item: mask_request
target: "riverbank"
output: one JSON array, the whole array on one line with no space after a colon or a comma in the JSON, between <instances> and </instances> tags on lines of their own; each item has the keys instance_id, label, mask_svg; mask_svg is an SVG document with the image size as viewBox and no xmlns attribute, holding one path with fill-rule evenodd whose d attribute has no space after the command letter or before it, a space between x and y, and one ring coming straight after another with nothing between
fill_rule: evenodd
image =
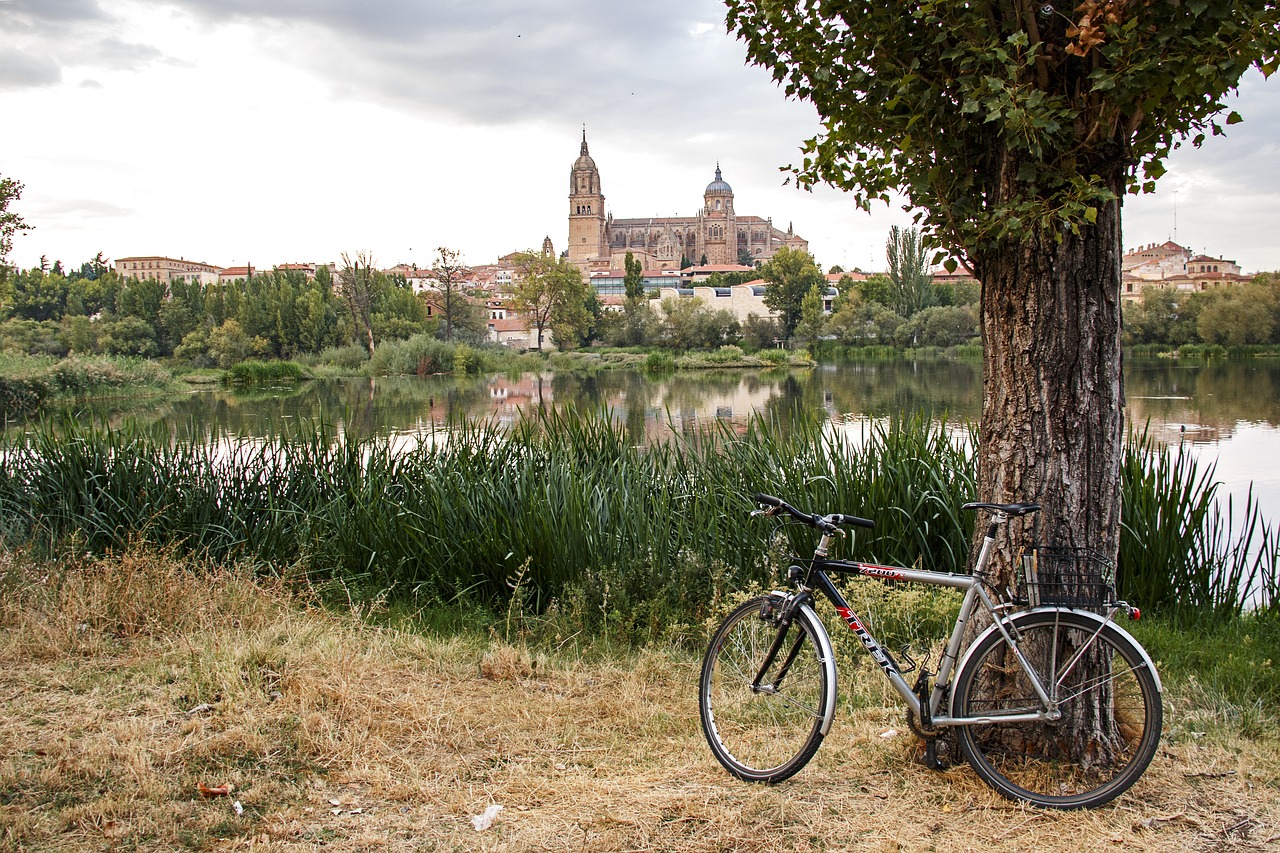
<instances>
[{"instance_id":1,"label":"riverbank","mask_svg":"<svg viewBox=\"0 0 1280 853\"><path fill-rule=\"evenodd\" d=\"M1166 735L1147 775L1115 803L1093 812L1040 812L1000 799L964 765L937 774L915 762L916 744L873 666L843 668L836 725L809 768L786 785L750 787L721 771L702 740L695 707L698 650L661 643L638 648L529 643L518 632L426 634L378 614L319 610L305 588L136 552L113 558L53 565L0 555L0 702L0 820L3 850L178 849L334 850L503 849L517 851L642 850L678 851L871 849L960 851L1262 849L1280 839L1280 750L1273 723L1247 737L1228 722L1232 712L1180 677L1166 673ZM495 804L503 807L489 828L477 831L471 820Z\"/></svg>"},{"instance_id":2,"label":"riverbank","mask_svg":"<svg viewBox=\"0 0 1280 853\"><path fill-rule=\"evenodd\" d=\"M182 387L170 370L156 362L143 359L121 357L63 358L22 356L0 353L0 413L17 413L37 411L44 405L55 400L156 395L181 392Z\"/></svg>"}]
</instances>

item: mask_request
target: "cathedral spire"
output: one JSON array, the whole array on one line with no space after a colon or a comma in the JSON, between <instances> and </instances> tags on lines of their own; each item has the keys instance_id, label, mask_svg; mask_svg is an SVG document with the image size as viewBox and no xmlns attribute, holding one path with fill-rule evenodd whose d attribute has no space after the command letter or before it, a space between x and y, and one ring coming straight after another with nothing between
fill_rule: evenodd
<instances>
[{"instance_id":1,"label":"cathedral spire","mask_svg":"<svg viewBox=\"0 0 1280 853\"><path fill-rule=\"evenodd\" d=\"M585 126L584 122L582 133L582 141L580 151L580 155L588 155L588 148L587 144Z\"/></svg>"}]
</instances>

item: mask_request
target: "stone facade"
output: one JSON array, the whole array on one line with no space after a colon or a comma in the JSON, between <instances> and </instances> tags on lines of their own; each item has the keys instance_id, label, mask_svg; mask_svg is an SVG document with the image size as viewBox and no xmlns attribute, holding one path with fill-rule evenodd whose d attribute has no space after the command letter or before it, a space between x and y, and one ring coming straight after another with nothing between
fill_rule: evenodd
<instances>
[{"instance_id":1,"label":"stone facade","mask_svg":"<svg viewBox=\"0 0 1280 853\"><path fill-rule=\"evenodd\" d=\"M1131 300L1140 298L1142 291L1147 287L1182 292L1196 292L1227 284L1239 284L1250 280L1235 261L1203 255L1193 256L1190 250L1172 241L1157 245L1151 244L1126 253L1122 261L1122 297Z\"/></svg>"},{"instance_id":2,"label":"stone facade","mask_svg":"<svg viewBox=\"0 0 1280 853\"><path fill-rule=\"evenodd\" d=\"M141 280L154 279L166 283L176 280L213 284L219 282L219 268L209 264L159 256L137 256L117 259L114 264L117 273L125 280Z\"/></svg>"},{"instance_id":3,"label":"stone facade","mask_svg":"<svg viewBox=\"0 0 1280 853\"><path fill-rule=\"evenodd\" d=\"M773 226L772 219L736 213L732 188L724 179L717 163L714 180L704 190L702 206L694 216L674 217L616 218L606 212L599 171L590 154L584 132L579 155L570 173L568 260L586 273L620 268L628 250L639 260L645 270L679 270L683 262L699 264L704 257L709 265L737 264L745 253L757 264L768 260L783 246L807 252L809 243L790 228L784 231Z\"/></svg>"}]
</instances>

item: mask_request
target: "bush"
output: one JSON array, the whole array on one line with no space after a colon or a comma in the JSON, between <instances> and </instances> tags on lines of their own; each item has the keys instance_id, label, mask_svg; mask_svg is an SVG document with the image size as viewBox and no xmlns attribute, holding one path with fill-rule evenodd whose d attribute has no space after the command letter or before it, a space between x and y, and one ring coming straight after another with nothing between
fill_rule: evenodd
<instances>
[{"instance_id":1,"label":"bush","mask_svg":"<svg viewBox=\"0 0 1280 853\"><path fill-rule=\"evenodd\" d=\"M427 335L420 334L401 341L385 341L376 348L373 357L368 360L369 371L374 375L382 376L397 375L416 375L421 376L453 372L455 368L456 347Z\"/></svg>"},{"instance_id":2,"label":"bush","mask_svg":"<svg viewBox=\"0 0 1280 853\"><path fill-rule=\"evenodd\" d=\"M231 385L261 384L271 382L297 382L307 377L302 365L289 361L269 361L247 360L233 366L224 374L223 383Z\"/></svg>"},{"instance_id":3,"label":"bush","mask_svg":"<svg viewBox=\"0 0 1280 853\"><path fill-rule=\"evenodd\" d=\"M645 370L651 373L662 373L674 371L675 367L675 359L670 353L664 352L650 352L645 360Z\"/></svg>"}]
</instances>

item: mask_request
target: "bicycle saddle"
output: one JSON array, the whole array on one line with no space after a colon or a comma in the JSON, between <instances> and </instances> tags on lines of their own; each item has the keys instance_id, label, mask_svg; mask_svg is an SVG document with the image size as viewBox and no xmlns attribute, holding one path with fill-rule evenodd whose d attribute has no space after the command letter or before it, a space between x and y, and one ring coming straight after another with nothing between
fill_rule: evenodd
<instances>
[{"instance_id":1,"label":"bicycle saddle","mask_svg":"<svg viewBox=\"0 0 1280 853\"><path fill-rule=\"evenodd\" d=\"M1022 503L1002 504L979 502L971 502L963 505L961 509L970 510L984 509L1003 512L1013 516L1020 516L1039 511L1042 505L1036 503Z\"/></svg>"}]
</instances>

